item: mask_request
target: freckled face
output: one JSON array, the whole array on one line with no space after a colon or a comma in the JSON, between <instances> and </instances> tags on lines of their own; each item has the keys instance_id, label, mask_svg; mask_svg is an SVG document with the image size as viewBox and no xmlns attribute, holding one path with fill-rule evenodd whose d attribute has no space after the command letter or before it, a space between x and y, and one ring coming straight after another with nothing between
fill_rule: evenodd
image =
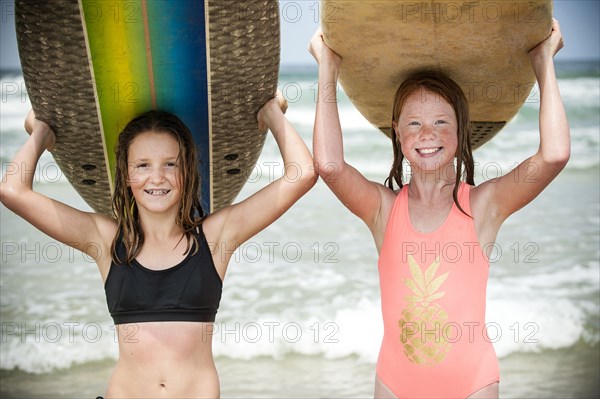
<instances>
[{"instance_id":1,"label":"freckled face","mask_svg":"<svg viewBox=\"0 0 600 399\"><path fill-rule=\"evenodd\" d=\"M456 115L451 105L439 95L425 89L419 89L410 95L407 99L398 120L394 125L394 130L397 138L400 142L404 157L408 160L413 171L420 169L424 171L433 171L445 167L450 163L453 163L458 144Z\"/></svg>"},{"instance_id":2,"label":"freckled face","mask_svg":"<svg viewBox=\"0 0 600 399\"><path fill-rule=\"evenodd\" d=\"M178 163L179 147L177 140L168 133L146 132L136 136L128 148L128 182L139 210L143 209L155 213L161 213L178 209L181 198L181 191L180 186L181 176Z\"/></svg>"}]
</instances>

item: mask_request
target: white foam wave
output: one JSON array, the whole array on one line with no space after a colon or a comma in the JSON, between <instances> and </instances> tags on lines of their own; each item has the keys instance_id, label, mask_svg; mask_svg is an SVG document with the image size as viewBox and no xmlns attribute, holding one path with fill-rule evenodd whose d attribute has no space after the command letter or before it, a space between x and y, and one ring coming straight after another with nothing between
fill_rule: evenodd
<instances>
[{"instance_id":1,"label":"white foam wave","mask_svg":"<svg viewBox=\"0 0 600 399\"><path fill-rule=\"evenodd\" d=\"M340 103L339 110L341 128L343 133L358 131L363 132L371 137L373 133L377 134L379 130L367 121L365 117L349 103ZM314 103L307 107L306 104L296 105L291 104L286 115L291 124L298 129L309 128L311 132L314 125L315 115L315 108Z\"/></svg>"},{"instance_id":2,"label":"white foam wave","mask_svg":"<svg viewBox=\"0 0 600 399\"><path fill-rule=\"evenodd\" d=\"M530 297L524 297L520 299L497 300L489 302L488 316L486 322L489 337L492 341L498 356L503 357L516 352L539 352L545 349L552 349L567 348L575 344L579 339L584 338L583 312L569 300L557 298L551 301L536 301Z\"/></svg>"},{"instance_id":3,"label":"white foam wave","mask_svg":"<svg viewBox=\"0 0 600 399\"><path fill-rule=\"evenodd\" d=\"M500 175L506 174L524 160L533 155L537 151L539 143L539 132L537 126L530 128L524 128L516 126L509 126L499 134L510 139L500 140L492 140L473 153L477 172L490 178L498 176L489 176L488 172L497 174L496 171L501 171ZM596 166L600 163L598 152L600 148L600 134L598 126L590 126L586 127L571 127L571 156L567 169L584 169Z\"/></svg>"},{"instance_id":4,"label":"white foam wave","mask_svg":"<svg viewBox=\"0 0 600 399\"><path fill-rule=\"evenodd\" d=\"M262 312L259 318L217 321L213 341L214 355L238 359L252 359L258 357L268 357L279 359L288 354L297 354L317 356L333 359L355 356L361 362L376 363L383 332L379 302L374 299L362 298L336 310L329 317L317 307L311 309L313 315L308 317L294 317L292 310L288 315ZM488 304L488 316L486 322L489 335L500 358L516 352L539 352L546 349L568 348L581 339L593 344L598 342L598 334L584 329L584 311L567 299L539 300L532 295L508 299L495 299ZM15 323L11 324L3 323L0 368L5 369L17 368L30 373L45 373L103 359L117 359L117 345L115 341L114 327L100 323L81 323L73 327L63 323L47 323L37 327L31 324L22 329ZM256 293L255 300L261 295Z\"/></svg>"},{"instance_id":5,"label":"white foam wave","mask_svg":"<svg viewBox=\"0 0 600 399\"><path fill-rule=\"evenodd\" d=\"M592 345L597 345L599 341L598 332L586 327L586 321L598 314L598 304L591 299L596 297L599 289L597 265L574 265L554 270L547 268L543 271L509 277L499 277L491 279L488 292L487 322L491 324L490 337L497 335L495 346L497 352L500 357L516 352L537 352L547 349L556 349L570 347L581 339Z\"/></svg>"},{"instance_id":6,"label":"white foam wave","mask_svg":"<svg viewBox=\"0 0 600 399\"><path fill-rule=\"evenodd\" d=\"M600 79L596 78L575 78L573 79L559 79L559 87L563 101L567 107L581 107L600 108Z\"/></svg>"},{"instance_id":7,"label":"white foam wave","mask_svg":"<svg viewBox=\"0 0 600 399\"><path fill-rule=\"evenodd\" d=\"M118 359L118 345L116 341L114 327L103 323L47 322L28 323L22 322L2 322L2 344L0 348L0 369L19 369L26 372L39 374L67 368L80 364L106 359Z\"/></svg>"},{"instance_id":8,"label":"white foam wave","mask_svg":"<svg viewBox=\"0 0 600 399\"><path fill-rule=\"evenodd\" d=\"M287 354L292 353L323 356L327 358L342 358L355 355L360 361L372 363L376 362L383 331L379 304L375 301L363 299L352 307L337 310L332 318L312 318L295 321L261 318L257 321L234 323L223 323L215 337L214 348L216 356L226 356L232 358L247 359L260 356L272 357L278 359ZM581 339L593 344L598 342L597 335L584 330L584 312L567 299L558 299L550 303L525 299L527 307L515 300L494 300L488 308L488 316L486 322L490 339L493 343L499 357L504 357L516 352L539 352L546 349L568 348Z\"/></svg>"},{"instance_id":9,"label":"white foam wave","mask_svg":"<svg viewBox=\"0 0 600 399\"><path fill-rule=\"evenodd\" d=\"M217 323L213 347L216 356L225 356L233 358L247 359L260 356L266 356L278 359L289 353L324 356L326 358L341 358L349 356L357 356L359 360L374 363L376 359L383 332L378 302L363 297L350 308L340 308L328 317L316 307L313 315L302 319L297 318L287 319L272 315L264 315L253 321L246 321Z\"/></svg>"}]
</instances>

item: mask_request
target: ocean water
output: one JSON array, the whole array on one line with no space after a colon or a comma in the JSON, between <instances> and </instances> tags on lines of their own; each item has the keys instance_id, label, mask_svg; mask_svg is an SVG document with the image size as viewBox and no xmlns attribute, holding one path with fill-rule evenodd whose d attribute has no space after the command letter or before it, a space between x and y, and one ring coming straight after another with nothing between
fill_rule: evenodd
<instances>
[{"instance_id":1,"label":"ocean water","mask_svg":"<svg viewBox=\"0 0 600 399\"><path fill-rule=\"evenodd\" d=\"M223 297L217 318L213 345L224 397L372 397L375 365L383 331L380 310L376 250L368 229L341 205L321 181L279 220L241 247L233 257L225 280ZM486 321L501 363L501 397L597 397L600 390L597 379L600 369L600 68L597 62L558 64L559 84L571 126L572 156L566 168L536 200L510 218L501 229L491 263ZM102 393L118 355L114 327L106 307L101 279L94 263L78 252L48 238L4 208L0 209L1 226L0 309L0 393L2 397L93 397ZM475 152L478 182L506 173L536 150L539 143L537 125L539 99L533 93L514 120L496 138ZM389 170L392 155L390 142L358 113L342 92L339 102L347 161L372 180L383 182ZM26 136L21 124L30 106L21 75L1 74L0 155L3 173ZM287 116L310 147L316 90L316 69L283 68L279 85L290 104ZM44 154L36 171L35 186L38 191L81 209L89 209L58 171L50 154ZM281 175L281 161L274 140L269 136L259 161L239 197L243 199Z\"/></svg>"}]
</instances>

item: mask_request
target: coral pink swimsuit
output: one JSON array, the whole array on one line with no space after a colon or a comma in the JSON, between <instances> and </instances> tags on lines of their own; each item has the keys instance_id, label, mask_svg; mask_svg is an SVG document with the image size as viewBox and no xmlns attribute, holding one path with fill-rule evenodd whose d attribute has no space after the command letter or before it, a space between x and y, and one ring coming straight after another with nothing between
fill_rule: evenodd
<instances>
[{"instance_id":1,"label":"coral pink swimsuit","mask_svg":"<svg viewBox=\"0 0 600 399\"><path fill-rule=\"evenodd\" d=\"M377 377L399 398L465 398L484 387L499 380L499 368L496 355L485 325L486 287L490 265L479 244L472 219L463 214L454 203L445 221L435 232L421 234L412 227L408 210L408 185L405 185L395 200L389 219L379 259L379 268L384 334L377 364ZM470 215L470 186L462 182L457 196L463 209Z\"/></svg>"}]
</instances>

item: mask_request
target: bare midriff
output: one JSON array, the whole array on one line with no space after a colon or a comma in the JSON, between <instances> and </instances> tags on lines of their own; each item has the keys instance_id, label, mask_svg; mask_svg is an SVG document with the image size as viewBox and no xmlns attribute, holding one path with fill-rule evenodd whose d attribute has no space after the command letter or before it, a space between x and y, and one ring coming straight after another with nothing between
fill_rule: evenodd
<instances>
[{"instance_id":1,"label":"bare midriff","mask_svg":"<svg viewBox=\"0 0 600 399\"><path fill-rule=\"evenodd\" d=\"M219 381L212 354L213 323L191 322L145 322L141 323L121 324L116 327L119 344L119 359L110 379L105 398L144 397L162 398L207 397L219 397Z\"/></svg>"}]
</instances>

